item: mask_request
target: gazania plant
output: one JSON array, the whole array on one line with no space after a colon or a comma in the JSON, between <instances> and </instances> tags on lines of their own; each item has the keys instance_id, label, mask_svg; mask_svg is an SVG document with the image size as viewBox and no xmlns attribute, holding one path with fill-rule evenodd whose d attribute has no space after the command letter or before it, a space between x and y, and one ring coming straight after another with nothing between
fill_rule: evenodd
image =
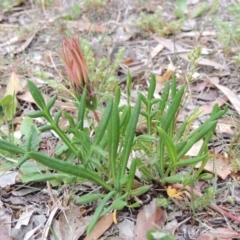
<instances>
[{"instance_id":1,"label":"gazania plant","mask_svg":"<svg viewBox=\"0 0 240 240\"><path fill-rule=\"evenodd\" d=\"M86 233L90 233L99 218L106 213L113 211L114 222L117 222L117 212L125 207L132 208L141 206L137 197L147 192L151 186L151 181L157 182L162 186L180 182L184 185L190 185L199 179L208 179L212 177L201 172L209 159L208 144L213 134L218 119L225 113L227 109L221 110L218 106L214 107L210 118L197 129L193 131L189 130L190 119L186 119L181 125L177 126L177 115L181 108L181 104L185 91L184 87L177 89L174 77L171 84L167 83L160 100L154 98L156 83L155 76L152 77L147 95L139 94L133 109L130 104L130 97L128 103L123 106L119 106L121 95L120 87L116 90L115 99L109 101L98 124L94 128L94 135L91 134L93 126L84 127L83 123L86 117L87 107L94 110L98 107L96 96L89 77L86 63L80 47L78 37L70 39L63 39L61 51L61 56L64 62L68 76L76 95L77 117L75 118L69 113L60 110L52 117L51 110L56 100L56 96L51 97L48 102L45 101L41 92L33 82L28 81L28 88L40 110L28 114L32 118L44 118L47 122L45 126L33 127L23 139L22 145L17 146L0 138L0 149L10 152L19 161L13 166L20 168L23 181L49 181L53 184L69 184L89 181L98 186L90 193L79 195L76 201L79 204L86 204L92 202L99 201ZM53 157L39 151L34 140L39 132L50 131L54 131L59 139L58 144L60 151L56 151ZM186 153L200 139L204 140L201 148L197 157L183 160ZM140 117L146 119L147 133L136 137L137 125ZM68 126L65 130L60 127L59 121L63 116L68 120ZM128 96L131 95L131 76L128 74L127 85ZM32 164L31 174L27 175L26 169L32 161L36 163ZM140 154L131 154L140 149L143 154L139 157L133 157ZM188 173L181 174L179 169L187 167ZM135 179L136 169L139 169L142 175ZM196 172L194 166L200 162L200 167ZM138 184L133 184L134 180L138 180ZM148 161L149 166L145 163L144 158ZM146 180L141 183L141 179Z\"/></svg>"}]
</instances>

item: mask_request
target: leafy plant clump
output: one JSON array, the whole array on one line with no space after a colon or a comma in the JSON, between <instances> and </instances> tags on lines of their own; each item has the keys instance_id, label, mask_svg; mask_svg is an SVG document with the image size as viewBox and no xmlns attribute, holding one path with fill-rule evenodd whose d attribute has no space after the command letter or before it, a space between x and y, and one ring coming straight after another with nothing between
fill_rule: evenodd
<instances>
[{"instance_id":1,"label":"leafy plant clump","mask_svg":"<svg viewBox=\"0 0 240 240\"><path fill-rule=\"evenodd\" d=\"M99 123L95 128L95 135L91 137L92 126L85 127L83 123L87 113L86 102L87 91L85 86L81 98L76 98L76 106L78 111L76 120L69 113L60 111L52 117L51 110L56 100L56 95L46 103L40 91L33 82L28 81L28 87L40 110L28 115L32 118L44 118L48 124L37 128L31 124L30 130L26 133L22 144L18 146L2 139L0 141L0 148L13 154L19 160L12 166L19 167L24 176L22 181L50 181L55 184L63 182L67 184L89 181L102 187L102 190L87 194L79 197L77 203L84 204L98 200L100 200L87 231L89 233L101 215L111 211L116 211L126 207L139 207L139 202L133 202L133 197L141 195L148 191L152 180L162 185L179 182L185 185L191 184L200 179L211 179L211 174L201 173L210 156L208 150L208 144L213 134L218 119L225 113L227 109L221 110L215 105L211 117L196 130L190 131L189 125L192 121L193 115L186 119L179 127L176 123L177 116L181 106L181 102L184 95L184 87L177 89L175 79L170 83L166 83L161 99L155 99L153 95L156 85L155 77L152 77L147 96L139 93L134 108L127 104L119 107L121 92L118 87L114 100L110 100ZM55 131L59 138L59 150L54 157L38 152L38 148L34 139L37 139L38 132L43 132L49 130ZM183 161L183 158L189 149L202 138L204 142L197 156ZM139 136L135 135L138 121L142 115L146 120L147 126L147 133ZM134 178L137 168L141 171L143 178L149 183L133 189ZM70 127L64 130L59 125L59 120L63 117L67 118ZM138 148L141 146L142 157L131 158L130 155L134 149ZM144 164L150 150L154 160L150 162L152 166L148 167ZM187 173L181 174L180 169L187 166ZM193 167L200 162L200 167L196 172ZM132 78L128 76L128 87ZM31 163L31 173L27 172ZM35 160L38 164L33 164L31 159Z\"/></svg>"}]
</instances>

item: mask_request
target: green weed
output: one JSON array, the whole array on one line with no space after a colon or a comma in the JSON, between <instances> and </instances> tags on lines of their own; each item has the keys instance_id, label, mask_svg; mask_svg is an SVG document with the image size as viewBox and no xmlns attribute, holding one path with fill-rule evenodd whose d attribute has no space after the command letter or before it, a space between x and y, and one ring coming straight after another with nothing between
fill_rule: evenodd
<instances>
[{"instance_id":1,"label":"green weed","mask_svg":"<svg viewBox=\"0 0 240 240\"><path fill-rule=\"evenodd\" d=\"M149 33L156 33L160 35L161 36L167 36L172 34L177 31L181 28L182 21L180 20L172 21L169 23L166 21L164 19L161 15L161 11L159 10L158 10L153 14L146 14L142 12L140 14L140 19L135 21L136 24L145 31Z\"/></svg>"},{"instance_id":2,"label":"green weed","mask_svg":"<svg viewBox=\"0 0 240 240\"><path fill-rule=\"evenodd\" d=\"M221 21L216 19L214 22L217 30L217 34L218 40L222 43L224 47L224 51L228 54L232 55L232 59L238 64L240 64L239 57L240 53L240 49L239 45L240 41L240 6L231 6L227 9L229 14L230 14L232 19L229 21Z\"/></svg>"}]
</instances>

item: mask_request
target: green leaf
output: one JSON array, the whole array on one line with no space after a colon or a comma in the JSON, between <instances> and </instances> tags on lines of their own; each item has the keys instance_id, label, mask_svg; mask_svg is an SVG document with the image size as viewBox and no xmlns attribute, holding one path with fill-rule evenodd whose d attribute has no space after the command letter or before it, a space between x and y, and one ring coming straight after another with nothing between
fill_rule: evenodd
<instances>
[{"instance_id":1,"label":"green leaf","mask_svg":"<svg viewBox=\"0 0 240 240\"><path fill-rule=\"evenodd\" d=\"M118 107L120 102L121 96L121 90L119 86L118 86L116 90L115 97L115 102Z\"/></svg>"},{"instance_id":2,"label":"green leaf","mask_svg":"<svg viewBox=\"0 0 240 240\"><path fill-rule=\"evenodd\" d=\"M55 96L51 97L47 103L46 107L48 112L50 113L50 110L54 104L57 98L56 94Z\"/></svg>"},{"instance_id":3,"label":"green leaf","mask_svg":"<svg viewBox=\"0 0 240 240\"><path fill-rule=\"evenodd\" d=\"M27 82L29 90L33 98L38 105L43 111L46 107L45 101L42 94L41 95L41 91L38 88L32 81L28 80Z\"/></svg>"},{"instance_id":4,"label":"green leaf","mask_svg":"<svg viewBox=\"0 0 240 240\"><path fill-rule=\"evenodd\" d=\"M150 135L140 135L136 137L136 140L146 142L152 142L156 140L156 138Z\"/></svg>"},{"instance_id":5,"label":"green leaf","mask_svg":"<svg viewBox=\"0 0 240 240\"><path fill-rule=\"evenodd\" d=\"M102 117L97 128L95 132L94 140L93 141L93 145L97 146L100 142L101 141L103 136L105 132L106 131L110 116L112 112L113 101L110 101L104 112Z\"/></svg>"},{"instance_id":6,"label":"green leaf","mask_svg":"<svg viewBox=\"0 0 240 240\"><path fill-rule=\"evenodd\" d=\"M143 103L147 106L148 105L148 101L146 97L141 93L139 93L139 95L141 99L142 102L143 100Z\"/></svg>"},{"instance_id":7,"label":"green leaf","mask_svg":"<svg viewBox=\"0 0 240 240\"><path fill-rule=\"evenodd\" d=\"M149 87L148 90L148 98L147 96L149 102L150 101L151 101L153 97L155 91L156 85L156 80L155 75L152 74Z\"/></svg>"},{"instance_id":8,"label":"green leaf","mask_svg":"<svg viewBox=\"0 0 240 240\"><path fill-rule=\"evenodd\" d=\"M86 194L77 198L76 203L84 205L85 204L87 204L91 202L94 202L105 196L104 194L96 194L88 193L90 194Z\"/></svg>"},{"instance_id":9,"label":"green leaf","mask_svg":"<svg viewBox=\"0 0 240 240\"><path fill-rule=\"evenodd\" d=\"M190 135L186 144L183 148L178 154L178 159L179 159L184 156L189 149L197 142L201 139L207 134L210 132L214 131L216 125L216 121L211 121L213 122L207 122L207 125L206 122L197 129L191 134Z\"/></svg>"},{"instance_id":10,"label":"green leaf","mask_svg":"<svg viewBox=\"0 0 240 240\"><path fill-rule=\"evenodd\" d=\"M5 106L2 106L5 118L6 119L9 121L12 120L16 112L17 106L17 99L15 95L8 95L2 99L4 103L4 105ZM7 105L5 105L8 101L10 103Z\"/></svg>"},{"instance_id":11,"label":"green leaf","mask_svg":"<svg viewBox=\"0 0 240 240\"><path fill-rule=\"evenodd\" d=\"M141 160L136 158L135 161L136 159L136 163L138 168L144 175L147 179L155 179L153 174L151 170L150 172L150 169L145 166L145 165Z\"/></svg>"},{"instance_id":12,"label":"green leaf","mask_svg":"<svg viewBox=\"0 0 240 240\"><path fill-rule=\"evenodd\" d=\"M73 118L72 115L68 114L70 113L64 112L63 111L63 116L67 119L71 128L74 129L75 127L75 123Z\"/></svg>"},{"instance_id":13,"label":"green leaf","mask_svg":"<svg viewBox=\"0 0 240 240\"><path fill-rule=\"evenodd\" d=\"M41 111L36 111L28 113L28 117L33 118L37 118L44 117L44 113Z\"/></svg>"},{"instance_id":14,"label":"green leaf","mask_svg":"<svg viewBox=\"0 0 240 240\"><path fill-rule=\"evenodd\" d=\"M21 178L24 183L32 181L37 182L42 182L49 181L55 179L61 180L61 183L65 177L66 179L66 175L62 174L54 173L34 173L36 174L26 175L21 175Z\"/></svg>"},{"instance_id":15,"label":"green leaf","mask_svg":"<svg viewBox=\"0 0 240 240\"><path fill-rule=\"evenodd\" d=\"M87 235L91 232L98 220L100 216L103 211L104 208L107 203L116 193L116 191L112 191L108 193L103 199L97 207L95 211L87 229Z\"/></svg>"},{"instance_id":16,"label":"green leaf","mask_svg":"<svg viewBox=\"0 0 240 240\"><path fill-rule=\"evenodd\" d=\"M161 127L163 130L167 132L170 125L172 121L175 121L175 117L179 108L184 92L185 88L183 86L176 94L175 98L174 98L172 103L169 107L167 111L162 118L161 123L162 121Z\"/></svg>"},{"instance_id":17,"label":"green leaf","mask_svg":"<svg viewBox=\"0 0 240 240\"><path fill-rule=\"evenodd\" d=\"M181 182L180 183L184 181L186 175L176 174L178 175L175 175L163 178L162 181L162 182L166 183L164 182L171 183L177 183Z\"/></svg>"},{"instance_id":18,"label":"green leaf","mask_svg":"<svg viewBox=\"0 0 240 240\"><path fill-rule=\"evenodd\" d=\"M134 180L135 174L136 173L137 161L136 159L133 159L131 163L130 169L129 172L128 179L126 187L126 193L129 195L131 191Z\"/></svg>"},{"instance_id":19,"label":"green leaf","mask_svg":"<svg viewBox=\"0 0 240 240\"><path fill-rule=\"evenodd\" d=\"M175 164L177 160L177 153L174 145L171 139L165 131L159 127L158 128L158 133L159 131L161 141L163 141L167 149L168 155L171 161L171 165Z\"/></svg>"},{"instance_id":20,"label":"green leaf","mask_svg":"<svg viewBox=\"0 0 240 240\"><path fill-rule=\"evenodd\" d=\"M176 9L174 13L175 13L175 16L179 18L183 18L186 10L187 10L187 0L176 0L177 9Z\"/></svg>"},{"instance_id":21,"label":"green leaf","mask_svg":"<svg viewBox=\"0 0 240 240\"><path fill-rule=\"evenodd\" d=\"M28 133L24 135L24 142L21 147L27 151L37 151L39 147L39 145L42 140L39 136L39 133L35 125L31 124L33 125L29 125L29 131Z\"/></svg>"},{"instance_id":22,"label":"green leaf","mask_svg":"<svg viewBox=\"0 0 240 240\"><path fill-rule=\"evenodd\" d=\"M139 196L143 194L144 194L150 190L151 186L147 185L145 185L143 186L133 190L131 190L130 196L132 197Z\"/></svg>"},{"instance_id":23,"label":"green leaf","mask_svg":"<svg viewBox=\"0 0 240 240\"><path fill-rule=\"evenodd\" d=\"M119 199L115 199L117 200L114 200L112 204L113 208L114 209L118 210L122 210L123 208L127 206L127 202L123 200Z\"/></svg>"},{"instance_id":24,"label":"green leaf","mask_svg":"<svg viewBox=\"0 0 240 240\"><path fill-rule=\"evenodd\" d=\"M202 179L206 181L209 180L211 180L213 177L213 175L209 173L205 173L201 174L198 178L198 179Z\"/></svg>"},{"instance_id":25,"label":"green leaf","mask_svg":"<svg viewBox=\"0 0 240 240\"><path fill-rule=\"evenodd\" d=\"M11 104L13 100L13 95L7 95L3 97L0 101L0 106L5 107Z\"/></svg>"},{"instance_id":26,"label":"green leaf","mask_svg":"<svg viewBox=\"0 0 240 240\"><path fill-rule=\"evenodd\" d=\"M77 119L78 124L77 124L80 130L83 130L84 117L86 109L86 98L87 90L85 86L81 97L81 98L80 102L78 106L78 121Z\"/></svg>"},{"instance_id":27,"label":"green leaf","mask_svg":"<svg viewBox=\"0 0 240 240\"><path fill-rule=\"evenodd\" d=\"M118 107L115 102L113 104L112 111L108 126L108 145L109 159L110 173L109 178L113 177L113 181L116 188L116 192L120 190L120 185L116 178L116 171L121 171L118 169L116 169L116 166L118 154L119 134L120 127L119 120L119 116Z\"/></svg>"},{"instance_id":28,"label":"green leaf","mask_svg":"<svg viewBox=\"0 0 240 240\"><path fill-rule=\"evenodd\" d=\"M0 139L0 149L2 149L12 153L21 154L25 154L26 152L25 150L11 143Z\"/></svg>"},{"instance_id":29,"label":"green leaf","mask_svg":"<svg viewBox=\"0 0 240 240\"><path fill-rule=\"evenodd\" d=\"M159 111L162 112L164 111L168 98L170 89L170 85L168 81L165 85L164 90L163 88L163 93L162 93L160 102L159 107Z\"/></svg>"},{"instance_id":30,"label":"green leaf","mask_svg":"<svg viewBox=\"0 0 240 240\"><path fill-rule=\"evenodd\" d=\"M120 124L120 125L121 130L123 126L124 128L128 123L130 119L131 115L131 108L129 105L125 107L121 115Z\"/></svg>"},{"instance_id":31,"label":"green leaf","mask_svg":"<svg viewBox=\"0 0 240 240\"><path fill-rule=\"evenodd\" d=\"M54 116L54 122L58 125L59 120L62 115L62 111L58 111Z\"/></svg>"},{"instance_id":32,"label":"green leaf","mask_svg":"<svg viewBox=\"0 0 240 240\"><path fill-rule=\"evenodd\" d=\"M202 156L199 156L188 159L176 162L173 166L174 167L178 167L187 166L198 163L198 162L202 161L208 157L208 154L206 154Z\"/></svg>"},{"instance_id":33,"label":"green leaf","mask_svg":"<svg viewBox=\"0 0 240 240\"><path fill-rule=\"evenodd\" d=\"M54 158L52 158L43 154L34 152L29 152L28 155L32 158L36 160L38 162L52 169L66 173L75 176L89 180L101 186L110 191L111 191L111 186L109 185L99 177L96 173L84 168L80 165L75 165L69 162L62 161Z\"/></svg>"},{"instance_id":34,"label":"green leaf","mask_svg":"<svg viewBox=\"0 0 240 240\"><path fill-rule=\"evenodd\" d=\"M141 105L141 100L139 96L138 96L135 106L131 115L130 121L127 128L126 133L125 139L124 141L124 145L121 156L121 176L124 176L126 169L128 160L132 147L133 142L134 140L136 128L140 111Z\"/></svg>"}]
</instances>

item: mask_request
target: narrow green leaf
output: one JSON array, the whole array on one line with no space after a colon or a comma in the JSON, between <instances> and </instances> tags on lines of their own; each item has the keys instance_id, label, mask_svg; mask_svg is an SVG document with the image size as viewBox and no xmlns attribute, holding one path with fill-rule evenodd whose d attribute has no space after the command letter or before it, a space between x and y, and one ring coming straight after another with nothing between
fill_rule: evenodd
<instances>
[{"instance_id":1,"label":"narrow green leaf","mask_svg":"<svg viewBox=\"0 0 240 240\"><path fill-rule=\"evenodd\" d=\"M62 111L59 111L55 114L54 118L54 122L58 125L59 120L62 115Z\"/></svg>"},{"instance_id":2,"label":"narrow green leaf","mask_svg":"<svg viewBox=\"0 0 240 240\"><path fill-rule=\"evenodd\" d=\"M126 125L127 125L130 119L131 113L131 108L129 105L125 107L121 115L120 122L120 128L121 128Z\"/></svg>"},{"instance_id":3,"label":"narrow green leaf","mask_svg":"<svg viewBox=\"0 0 240 240\"><path fill-rule=\"evenodd\" d=\"M171 139L165 131L159 127L158 126L158 131L160 135L161 139L161 141L163 141L167 149L168 153L168 155L171 161L171 165L175 164L177 160L177 153L174 145Z\"/></svg>"},{"instance_id":4,"label":"narrow green leaf","mask_svg":"<svg viewBox=\"0 0 240 240\"><path fill-rule=\"evenodd\" d=\"M146 97L141 93L138 93L141 99L142 102L143 100L143 103L147 106L148 105L148 101Z\"/></svg>"},{"instance_id":5,"label":"narrow green leaf","mask_svg":"<svg viewBox=\"0 0 240 240\"><path fill-rule=\"evenodd\" d=\"M44 117L44 113L41 111L36 111L28 113L28 115L27 116L31 118L37 118Z\"/></svg>"},{"instance_id":6,"label":"narrow green leaf","mask_svg":"<svg viewBox=\"0 0 240 240\"><path fill-rule=\"evenodd\" d=\"M156 85L156 80L155 75L152 74L149 87L148 90L148 101L151 101L153 97L155 91Z\"/></svg>"},{"instance_id":7,"label":"narrow green leaf","mask_svg":"<svg viewBox=\"0 0 240 240\"><path fill-rule=\"evenodd\" d=\"M119 123L119 116L118 107L115 102L113 104L112 111L108 126L108 146L109 156L110 174L109 178L113 177L114 186L115 184L116 191L117 191L121 190L118 188L120 187L119 183L116 178L116 171L119 171L119 169L116 169L117 155L118 157L117 151L118 153L119 135L120 128Z\"/></svg>"},{"instance_id":8,"label":"narrow green leaf","mask_svg":"<svg viewBox=\"0 0 240 240\"><path fill-rule=\"evenodd\" d=\"M112 112L113 101L110 101L104 112L102 117L96 130L93 142L93 145L97 146L100 142L101 141L103 136L105 132L106 131L110 116Z\"/></svg>"},{"instance_id":9,"label":"narrow green leaf","mask_svg":"<svg viewBox=\"0 0 240 240\"><path fill-rule=\"evenodd\" d=\"M162 112L164 111L168 98L170 89L170 85L168 81L165 85L164 90L163 88L163 93L162 93L160 102L159 107L159 111Z\"/></svg>"},{"instance_id":10,"label":"narrow green leaf","mask_svg":"<svg viewBox=\"0 0 240 240\"><path fill-rule=\"evenodd\" d=\"M67 119L71 128L74 129L75 127L75 122L72 116L73 115L68 114L70 113L64 112L63 111L63 116Z\"/></svg>"},{"instance_id":11,"label":"narrow green leaf","mask_svg":"<svg viewBox=\"0 0 240 240\"><path fill-rule=\"evenodd\" d=\"M172 103L169 107L167 111L164 115L161 121L162 121L161 128L165 131L167 132L170 125L172 121L174 121L179 107L181 103L182 98L184 93L185 88L183 86L176 94L175 98L174 98Z\"/></svg>"},{"instance_id":12,"label":"narrow green leaf","mask_svg":"<svg viewBox=\"0 0 240 240\"><path fill-rule=\"evenodd\" d=\"M129 172L128 179L126 187L126 193L129 195L131 191L133 182L134 182L135 172L136 174L137 160L135 159L133 159L131 164Z\"/></svg>"},{"instance_id":13,"label":"narrow green leaf","mask_svg":"<svg viewBox=\"0 0 240 240\"><path fill-rule=\"evenodd\" d=\"M32 81L28 80L27 82L29 90L33 98L38 105L43 111L46 107L45 101L42 94L41 95L41 91L38 88Z\"/></svg>"},{"instance_id":14,"label":"narrow green leaf","mask_svg":"<svg viewBox=\"0 0 240 240\"><path fill-rule=\"evenodd\" d=\"M178 159L179 159L184 156L189 149L197 142L201 139L207 134L210 132L214 131L216 125L216 121L211 121L213 122L208 122L207 125L205 124L206 122L197 129L191 134L190 135L186 144L183 148L178 154Z\"/></svg>"},{"instance_id":15,"label":"narrow green leaf","mask_svg":"<svg viewBox=\"0 0 240 240\"><path fill-rule=\"evenodd\" d=\"M198 163L198 162L202 161L208 157L208 154L204 154L206 155L199 156L184 160L179 161L174 164L173 167L178 167L187 166Z\"/></svg>"},{"instance_id":16,"label":"narrow green leaf","mask_svg":"<svg viewBox=\"0 0 240 240\"><path fill-rule=\"evenodd\" d=\"M156 140L156 138L150 135L140 135L136 137L136 140L146 142L152 142Z\"/></svg>"},{"instance_id":17,"label":"narrow green leaf","mask_svg":"<svg viewBox=\"0 0 240 240\"><path fill-rule=\"evenodd\" d=\"M87 229L87 235L91 232L98 220L101 215L101 212L102 214L104 208L107 203L116 193L116 191L112 191L108 193L103 199L97 207L95 211Z\"/></svg>"},{"instance_id":18,"label":"narrow green leaf","mask_svg":"<svg viewBox=\"0 0 240 240\"><path fill-rule=\"evenodd\" d=\"M85 204L87 204L91 202L94 202L105 196L104 194L98 194L88 193L90 194L85 194L77 198L76 203L84 205Z\"/></svg>"},{"instance_id":19,"label":"narrow green leaf","mask_svg":"<svg viewBox=\"0 0 240 240\"><path fill-rule=\"evenodd\" d=\"M41 132L49 131L53 129L52 125L45 125L40 127L37 129Z\"/></svg>"},{"instance_id":20,"label":"narrow green leaf","mask_svg":"<svg viewBox=\"0 0 240 240\"><path fill-rule=\"evenodd\" d=\"M85 86L83 92L84 93L82 93L80 102L78 106L78 116L77 120L78 124L77 124L80 130L83 130L84 116L86 108L86 98L87 90Z\"/></svg>"},{"instance_id":21,"label":"narrow green leaf","mask_svg":"<svg viewBox=\"0 0 240 240\"><path fill-rule=\"evenodd\" d=\"M205 173L201 174L198 178L198 179L202 179L206 181L209 180L211 180L213 177L213 175L209 173Z\"/></svg>"},{"instance_id":22,"label":"narrow green leaf","mask_svg":"<svg viewBox=\"0 0 240 240\"><path fill-rule=\"evenodd\" d=\"M139 196L143 194L144 194L150 190L151 186L147 185L145 185L143 186L133 190L131 190L131 192L130 196L132 197Z\"/></svg>"},{"instance_id":23,"label":"narrow green leaf","mask_svg":"<svg viewBox=\"0 0 240 240\"><path fill-rule=\"evenodd\" d=\"M118 210L122 210L123 208L127 206L127 202L123 200L119 199L115 199L117 200L114 200L112 204L113 208L114 209Z\"/></svg>"},{"instance_id":24,"label":"narrow green leaf","mask_svg":"<svg viewBox=\"0 0 240 240\"><path fill-rule=\"evenodd\" d=\"M163 178L162 180L165 184L165 182L170 183L180 183L184 181L185 177L185 175L182 175L178 174L180 175L175 175Z\"/></svg>"},{"instance_id":25,"label":"narrow green leaf","mask_svg":"<svg viewBox=\"0 0 240 240\"><path fill-rule=\"evenodd\" d=\"M78 177L87 179L101 186L110 191L111 191L111 186L109 185L99 177L96 173L96 172L89 171L88 169L84 168L80 165L75 165L72 163L63 161L53 158L50 157L40 153L34 152L29 152L28 155L32 158L36 160L38 162L52 169L66 173L70 175L76 176Z\"/></svg>"},{"instance_id":26,"label":"narrow green leaf","mask_svg":"<svg viewBox=\"0 0 240 240\"><path fill-rule=\"evenodd\" d=\"M47 103L46 106L48 112L50 113L50 111L54 104L57 98L56 94L55 96L51 97Z\"/></svg>"},{"instance_id":27,"label":"narrow green leaf","mask_svg":"<svg viewBox=\"0 0 240 240\"><path fill-rule=\"evenodd\" d=\"M36 174L26 175L21 175L21 178L24 183L32 181L37 182L42 182L49 181L54 179L58 179L62 181L65 177L66 179L66 175L62 174L54 173L34 173Z\"/></svg>"},{"instance_id":28,"label":"narrow green leaf","mask_svg":"<svg viewBox=\"0 0 240 240\"><path fill-rule=\"evenodd\" d=\"M128 160L132 147L133 142L134 140L136 128L140 111L141 106L141 102L140 97L138 97L136 102L135 106L131 115L130 121L127 128L126 133L125 139L124 141L124 145L121 156L121 176L124 176L126 169Z\"/></svg>"},{"instance_id":29,"label":"narrow green leaf","mask_svg":"<svg viewBox=\"0 0 240 240\"><path fill-rule=\"evenodd\" d=\"M0 101L0 106L5 107L11 104L13 100L13 95L7 95L3 97Z\"/></svg>"},{"instance_id":30,"label":"narrow green leaf","mask_svg":"<svg viewBox=\"0 0 240 240\"><path fill-rule=\"evenodd\" d=\"M183 135L185 130L187 126L187 121L184 121L180 126L178 130L177 131L177 132L174 137L173 141L176 143L180 140Z\"/></svg>"},{"instance_id":31,"label":"narrow green leaf","mask_svg":"<svg viewBox=\"0 0 240 240\"><path fill-rule=\"evenodd\" d=\"M132 78L129 70L128 69L127 78L127 101L129 106L131 101L131 97L132 83Z\"/></svg>"},{"instance_id":32,"label":"narrow green leaf","mask_svg":"<svg viewBox=\"0 0 240 240\"><path fill-rule=\"evenodd\" d=\"M148 118L148 114L146 112L142 111L140 111L140 114L146 118Z\"/></svg>"},{"instance_id":33,"label":"narrow green leaf","mask_svg":"<svg viewBox=\"0 0 240 240\"><path fill-rule=\"evenodd\" d=\"M11 143L0 139L0 149L5 150L12 153L21 154L25 154L26 152L25 150Z\"/></svg>"},{"instance_id":34,"label":"narrow green leaf","mask_svg":"<svg viewBox=\"0 0 240 240\"><path fill-rule=\"evenodd\" d=\"M143 173L146 178L151 179L155 179L153 174L151 173L153 172L148 169L150 168L147 168L143 162L139 159L135 159L136 161L137 166L139 170Z\"/></svg>"},{"instance_id":35,"label":"narrow green leaf","mask_svg":"<svg viewBox=\"0 0 240 240\"><path fill-rule=\"evenodd\" d=\"M119 86L118 86L116 90L115 97L115 102L118 107L120 102L121 96L121 90Z\"/></svg>"}]
</instances>

